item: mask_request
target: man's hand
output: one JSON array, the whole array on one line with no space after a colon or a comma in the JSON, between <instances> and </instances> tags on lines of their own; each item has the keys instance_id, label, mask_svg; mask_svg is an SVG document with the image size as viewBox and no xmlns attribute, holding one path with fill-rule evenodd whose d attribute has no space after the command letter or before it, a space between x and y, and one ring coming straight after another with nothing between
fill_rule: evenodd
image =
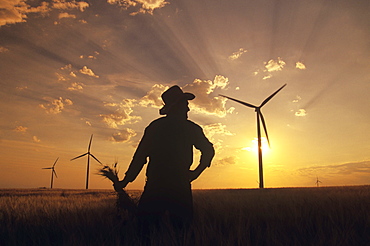
<instances>
[{"instance_id":1,"label":"man's hand","mask_svg":"<svg viewBox=\"0 0 370 246\"><path fill-rule=\"evenodd\" d=\"M201 174L209 165L199 164L196 168L195 170L189 170L189 181L191 182L198 178Z\"/></svg>"},{"instance_id":2,"label":"man's hand","mask_svg":"<svg viewBox=\"0 0 370 246\"><path fill-rule=\"evenodd\" d=\"M119 191L125 188L129 182L124 179L121 181L119 181L113 184L115 190L118 191Z\"/></svg>"},{"instance_id":3,"label":"man's hand","mask_svg":"<svg viewBox=\"0 0 370 246\"><path fill-rule=\"evenodd\" d=\"M189 181L191 182L198 178L200 174L200 173L195 170L189 170Z\"/></svg>"}]
</instances>

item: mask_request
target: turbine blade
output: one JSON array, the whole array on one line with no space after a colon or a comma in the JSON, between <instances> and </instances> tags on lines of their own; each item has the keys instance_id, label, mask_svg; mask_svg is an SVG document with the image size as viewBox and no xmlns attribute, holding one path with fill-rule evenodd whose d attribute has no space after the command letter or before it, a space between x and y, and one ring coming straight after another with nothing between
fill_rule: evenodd
<instances>
[{"instance_id":1,"label":"turbine blade","mask_svg":"<svg viewBox=\"0 0 370 246\"><path fill-rule=\"evenodd\" d=\"M84 153L86 154L83 154L72 159L71 160L71 161L79 158L84 156L88 154L89 153Z\"/></svg>"},{"instance_id":2,"label":"turbine blade","mask_svg":"<svg viewBox=\"0 0 370 246\"><path fill-rule=\"evenodd\" d=\"M239 103L245 106L253 108L257 108L257 106L241 101L237 99L232 98L224 95L218 94L221 96L229 99Z\"/></svg>"},{"instance_id":3,"label":"turbine blade","mask_svg":"<svg viewBox=\"0 0 370 246\"><path fill-rule=\"evenodd\" d=\"M54 163L53 166L54 167L55 166L59 158L59 156Z\"/></svg>"},{"instance_id":4,"label":"turbine blade","mask_svg":"<svg viewBox=\"0 0 370 246\"><path fill-rule=\"evenodd\" d=\"M88 147L88 152L90 152L90 150L92 142L93 135L92 133Z\"/></svg>"},{"instance_id":5,"label":"turbine blade","mask_svg":"<svg viewBox=\"0 0 370 246\"><path fill-rule=\"evenodd\" d=\"M94 155L90 153L90 156L94 158L95 160L101 164L102 164Z\"/></svg>"},{"instance_id":6,"label":"turbine blade","mask_svg":"<svg viewBox=\"0 0 370 246\"><path fill-rule=\"evenodd\" d=\"M52 169L52 167L47 167L49 168L41 168L44 169Z\"/></svg>"},{"instance_id":7,"label":"turbine blade","mask_svg":"<svg viewBox=\"0 0 370 246\"><path fill-rule=\"evenodd\" d=\"M270 143L269 139L266 125L264 117L261 112L259 112L261 121L262 121L262 123L265 133L268 144L270 147Z\"/></svg>"},{"instance_id":8,"label":"turbine blade","mask_svg":"<svg viewBox=\"0 0 370 246\"><path fill-rule=\"evenodd\" d=\"M281 87L271 95L263 101L261 105L259 106L262 107L270 100L281 90L288 84L285 84Z\"/></svg>"},{"instance_id":9,"label":"turbine blade","mask_svg":"<svg viewBox=\"0 0 370 246\"><path fill-rule=\"evenodd\" d=\"M57 175L56 171L53 169L53 173L55 174L56 178L58 178Z\"/></svg>"}]
</instances>

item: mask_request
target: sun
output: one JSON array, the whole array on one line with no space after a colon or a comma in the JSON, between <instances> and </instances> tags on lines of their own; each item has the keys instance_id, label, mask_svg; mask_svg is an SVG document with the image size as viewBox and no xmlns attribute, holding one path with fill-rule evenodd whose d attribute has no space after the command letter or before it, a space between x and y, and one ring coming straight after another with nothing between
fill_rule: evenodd
<instances>
[{"instance_id":1,"label":"sun","mask_svg":"<svg viewBox=\"0 0 370 246\"><path fill-rule=\"evenodd\" d=\"M252 151L256 154L258 154L258 138L254 138L254 139L250 141L250 146L242 148L244 150L248 150L246 151L252 152ZM270 151L270 148L267 140L266 137L262 137L261 139L262 147L261 145L262 150L262 154L263 156L267 155Z\"/></svg>"}]
</instances>

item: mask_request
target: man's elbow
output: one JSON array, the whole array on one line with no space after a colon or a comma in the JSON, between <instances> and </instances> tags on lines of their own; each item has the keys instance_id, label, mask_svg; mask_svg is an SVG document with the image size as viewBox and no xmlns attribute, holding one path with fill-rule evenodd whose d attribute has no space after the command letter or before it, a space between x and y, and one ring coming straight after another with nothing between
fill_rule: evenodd
<instances>
[{"instance_id":1,"label":"man's elbow","mask_svg":"<svg viewBox=\"0 0 370 246\"><path fill-rule=\"evenodd\" d=\"M210 167L212 160L215 155L215 150L213 146L214 145L209 145L209 147L204 150L202 154L202 157L203 163L201 163L207 167Z\"/></svg>"}]
</instances>

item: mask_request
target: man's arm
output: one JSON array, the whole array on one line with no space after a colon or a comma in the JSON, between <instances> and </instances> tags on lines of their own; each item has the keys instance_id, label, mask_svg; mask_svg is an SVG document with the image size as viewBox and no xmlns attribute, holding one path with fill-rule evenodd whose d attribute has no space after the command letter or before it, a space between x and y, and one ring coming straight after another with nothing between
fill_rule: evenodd
<instances>
[{"instance_id":1,"label":"man's arm","mask_svg":"<svg viewBox=\"0 0 370 246\"><path fill-rule=\"evenodd\" d=\"M148 138L149 138L147 130L146 130L143 137L140 142L136 150L128 169L125 174L125 176L123 180L119 181L119 184L114 184L121 188L126 188L127 184L134 181L142 169L143 167L147 162L147 158L149 154L149 145Z\"/></svg>"},{"instance_id":2,"label":"man's arm","mask_svg":"<svg viewBox=\"0 0 370 246\"><path fill-rule=\"evenodd\" d=\"M204 134L202 129L199 127L200 131L196 137L197 142L195 143L195 147L201 151L201 156L199 165L193 170L190 171L190 181L197 179L204 170L211 165L211 162L215 154L214 148L212 143L208 140Z\"/></svg>"}]
</instances>

